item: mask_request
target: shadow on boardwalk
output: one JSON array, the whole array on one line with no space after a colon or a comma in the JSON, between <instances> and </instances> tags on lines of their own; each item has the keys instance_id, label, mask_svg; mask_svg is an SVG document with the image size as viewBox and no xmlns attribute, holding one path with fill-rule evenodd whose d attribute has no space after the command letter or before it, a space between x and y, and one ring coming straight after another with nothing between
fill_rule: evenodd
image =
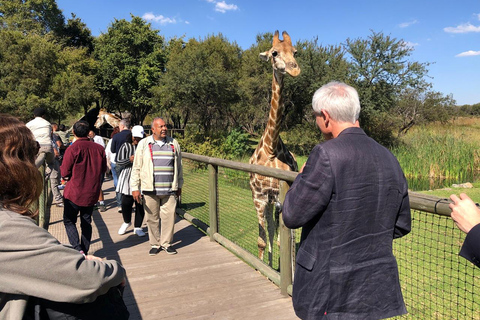
<instances>
[{"instance_id":1,"label":"shadow on boardwalk","mask_svg":"<svg viewBox=\"0 0 480 320\"><path fill-rule=\"evenodd\" d=\"M130 319L239 319L299 319L295 316L291 303L291 298L282 296L279 289L271 282L220 245L211 241L203 233L186 221L178 218L175 225L174 246L178 250L178 255L168 255L164 251L155 256L147 255L150 248L147 237L138 237L133 232L133 228L129 229L125 235L118 235L117 231L123 221L114 204L115 194L112 181L105 181L104 186L104 193L108 210L102 213L94 211L93 220L94 224L90 254L119 261L127 271L127 285L124 292L124 299L130 312ZM68 243L62 220L63 209L52 207L49 231L62 243Z\"/></svg>"}]
</instances>

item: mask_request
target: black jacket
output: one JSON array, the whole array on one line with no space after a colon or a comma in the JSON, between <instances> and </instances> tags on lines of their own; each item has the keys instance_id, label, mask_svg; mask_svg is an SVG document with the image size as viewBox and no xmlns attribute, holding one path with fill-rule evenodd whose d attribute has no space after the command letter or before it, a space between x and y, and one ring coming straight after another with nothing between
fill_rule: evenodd
<instances>
[{"instance_id":1,"label":"black jacket","mask_svg":"<svg viewBox=\"0 0 480 320\"><path fill-rule=\"evenodd\" d=\"M407 182L396 158L386 149L367 136L361 128L353 127L346 129L336 138L317 145L312 151L302 173L298 175L287 194L284 204L283 217L286 226L292 228L303 227L301 241L297 255L293 291L293 303L296 314L303 319L379 319L405 314L406 310L401 291L396 260L392 252L393 239L410 233L411 221Z\"/></svg>"},{"instance_id":2,"label":"black jacket","mask_svg":"<svg viewBox=\"0 0 480 320\"><path fill-rule=\"evenodd\" d=\"M480 267L480 224L475 225L468 233L466 237L463 245L460 252L460 256L461 256L475 264L478 267Z\"/></svg>"}]
</instances>

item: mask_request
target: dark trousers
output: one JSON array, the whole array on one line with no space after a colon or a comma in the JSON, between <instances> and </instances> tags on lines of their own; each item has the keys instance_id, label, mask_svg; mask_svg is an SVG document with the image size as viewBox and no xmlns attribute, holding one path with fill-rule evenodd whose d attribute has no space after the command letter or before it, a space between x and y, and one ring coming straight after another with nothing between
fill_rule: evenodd
<instances>
[{"instance_id":1,"label":"dark trousers","mask_svg":"<svg viewBox=\"0 0 480 320\"><path fill-rule=\"evenodd\" d=\"M129 195L122 194L122 211L123 219L125 223L129 223L131 222L132 212L134 201L133 196ZM135 207L135 216L134 227L137 228L141 228L145 214L143 205L136 202Z\"/></svg>"},{"instance_id":2,"label":"dark trousers","mask_svg":"<svg viewBox=\"0 0 480 320\"><path fill-rule=\"evenodd\" d=\"M65 226L68 239L73 248L79 251L83 251L86 255L89 249L92 233L92 228L91 223L94 206L86 207L79 206L75 204L71 201L65 198L64 205L64 209L63 222ZM76 226L78 211L80 213L81 241L79 239L79 235Z\"/></svg>"}]
</instances>

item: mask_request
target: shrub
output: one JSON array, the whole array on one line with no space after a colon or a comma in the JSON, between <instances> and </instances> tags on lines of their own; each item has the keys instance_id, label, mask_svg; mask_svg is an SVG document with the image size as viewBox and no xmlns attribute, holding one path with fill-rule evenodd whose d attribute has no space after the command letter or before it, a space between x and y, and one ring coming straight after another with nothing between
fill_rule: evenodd
<instances>
[{"instance_id":1,"label":"shrub","mask_svg":"<svg viewBox=\"0 0 480 320\"><path fill-rule=\"evenodd\" d=\"M226 159L238 159L244 157L250 149L249 134L242 132L237 129L233 129L227 136L223 141L221 145L221 150L223 154Z\"/></svg>"}]
</instances>

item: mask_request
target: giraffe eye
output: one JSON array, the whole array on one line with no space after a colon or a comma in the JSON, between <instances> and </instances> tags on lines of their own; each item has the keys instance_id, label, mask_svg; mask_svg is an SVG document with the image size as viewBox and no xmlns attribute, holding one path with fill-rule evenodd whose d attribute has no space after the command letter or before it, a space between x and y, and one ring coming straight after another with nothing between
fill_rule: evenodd
<instances>
[{"instance_id":1,"label":"giraffe eye","mask_svg":"<svg viewBox=\"0 0 480 320\"><path fill-rule=\"evenodd\" d=\"M297 55L297 51L294 51L293 54L294 57L298 56Z\"/></svg>"},{"instance_id":2,"label":"giraffe eye","mask_svg":"<svg viewBox=\"0 0 480 320\"><path fill-rule=\"evenodd\" d=\"M279 54L275 51L273 51L272 54L273 57L275 57Z\"/></svg>"}]
</instances>

